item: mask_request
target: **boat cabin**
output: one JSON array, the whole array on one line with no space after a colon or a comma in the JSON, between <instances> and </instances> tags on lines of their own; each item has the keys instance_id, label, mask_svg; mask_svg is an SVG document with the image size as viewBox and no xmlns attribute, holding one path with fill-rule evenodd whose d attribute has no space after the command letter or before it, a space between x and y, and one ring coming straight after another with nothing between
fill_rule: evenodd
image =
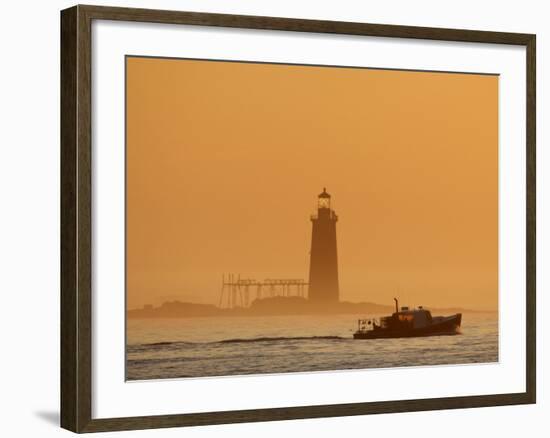
<instances>
[{"instance_id":1,"label":"boat cabin","mask_svg":"<svg viewBox=\"0 0 550 438\"><path fill-rule=\"evenodd\" d=\"M377 330L381 329L390 330L408 330L425 328L431 325L433 321L434 321L430 311L425 309L421 306L410 310L408 306L404 306L399 310L397 298L395 300L395 311L391 316L381 317L378 322L374 319L364 319L358 320L358 331L363 332L371 330Z\"/></svg>"},{"instance_id":2,"label":"boat cabin","mask_svg":"<svg viewBox=\"0 0 550 438\"><path fill-rule=\"evenodd\" d=\"M411 310L407 307L402 307L400 311L393 313L391 316L380 318L380 327L385 328L399 327L402 328L420 328L428 326L432 323L432 317L431 312L420 307L416 309Z\"/></svg>"}]
</instances>

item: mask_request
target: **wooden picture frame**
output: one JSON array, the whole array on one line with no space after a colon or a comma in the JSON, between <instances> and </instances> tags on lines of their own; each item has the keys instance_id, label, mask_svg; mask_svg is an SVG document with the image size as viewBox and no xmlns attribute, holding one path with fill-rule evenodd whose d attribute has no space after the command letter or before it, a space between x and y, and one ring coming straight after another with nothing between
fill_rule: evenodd
<instances>
[{"instance_id":1,"label":"wooden picture frame","mask_svg":"<svg viewBox=\"0 0 550 438\"><path fill-rule=\"evenodd\" d=\"M528 34L479 31L267 17L88 6L76 6L61 12L61 427L76 432L91 432L248 422L344 416L536 403L536 345L535 228L536 205L535 172L535 89L536 36ZM91 153L92 115L91 74L92 69L91 28L93 20L107 20L302 32L497 44L522 46L526 48L526 136L525 141L527 164L526 221L527 225L526 244L526 392L519 393L325 405L169 415L92 419L92 258L91 254L92 238L92 157Z\"/></svg>"}]
</instances>

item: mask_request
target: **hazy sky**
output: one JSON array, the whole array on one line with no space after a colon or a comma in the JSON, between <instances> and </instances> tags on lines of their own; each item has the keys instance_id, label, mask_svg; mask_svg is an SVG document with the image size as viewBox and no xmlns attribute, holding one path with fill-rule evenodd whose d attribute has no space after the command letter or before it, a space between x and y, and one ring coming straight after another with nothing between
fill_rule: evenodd
<instances>
[{"instance_id":1,"label":"hazy sky","mask_svg":"<svg viewBox=\"0 0 550 438\"><path fill-rule=\"evenodd\" d=\"M498 292L498 77L494 76L141 58L127 58L127 291L129 308L175 299L213 304L218 302L222 272L254 278L308 278L311 216L316 207L317 196L326 185L339 219L337 229L341 300L378 302L391 305L393 296L400 296L402 304L497 309Z\"/></svg>"}]
</instances>

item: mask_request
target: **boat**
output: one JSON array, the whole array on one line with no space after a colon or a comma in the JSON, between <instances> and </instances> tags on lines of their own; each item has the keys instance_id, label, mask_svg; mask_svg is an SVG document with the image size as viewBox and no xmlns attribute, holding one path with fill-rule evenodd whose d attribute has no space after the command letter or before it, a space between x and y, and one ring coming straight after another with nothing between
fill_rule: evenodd
<instances>
[{"instance_id":1,"label":"boat","mask_svg":"<svg viewBox=\"0 0 550 438\"><path fill-rule=\"evenodd\" d=\"M378 321L375 319L358 319L358 330L353 335L353 339L370 339L393 338L454 335L460 333L462 314L460 313L448 316L432 316L430 311L420 306L413 309L406 307L399 308L398 298L394 298L395 304L395 312L390 316L381 317Z\"/></svg>"}]
</instances>

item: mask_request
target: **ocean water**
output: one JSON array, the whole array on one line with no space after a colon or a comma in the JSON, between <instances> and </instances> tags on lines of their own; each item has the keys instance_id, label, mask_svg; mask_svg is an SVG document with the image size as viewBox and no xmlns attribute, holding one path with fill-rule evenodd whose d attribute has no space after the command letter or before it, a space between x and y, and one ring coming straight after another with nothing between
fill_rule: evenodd
<instances>
[{"instance_id":1,"label":"ocean water","mask_svg":"<svg viewBox=\"0 0 550 438\"><path fill-rule=\"evenodd\" d=\"M357 326L357 319L366 316L345 315L277 316L257 317L129 319L127 323L127 380L135 380L296 372L475 363L488 363L498 361L498 319L496 313L463 313L461 333L456 335L413 338L366 340L355 340L351 337Z\"/></svg>"}]
</instances>

